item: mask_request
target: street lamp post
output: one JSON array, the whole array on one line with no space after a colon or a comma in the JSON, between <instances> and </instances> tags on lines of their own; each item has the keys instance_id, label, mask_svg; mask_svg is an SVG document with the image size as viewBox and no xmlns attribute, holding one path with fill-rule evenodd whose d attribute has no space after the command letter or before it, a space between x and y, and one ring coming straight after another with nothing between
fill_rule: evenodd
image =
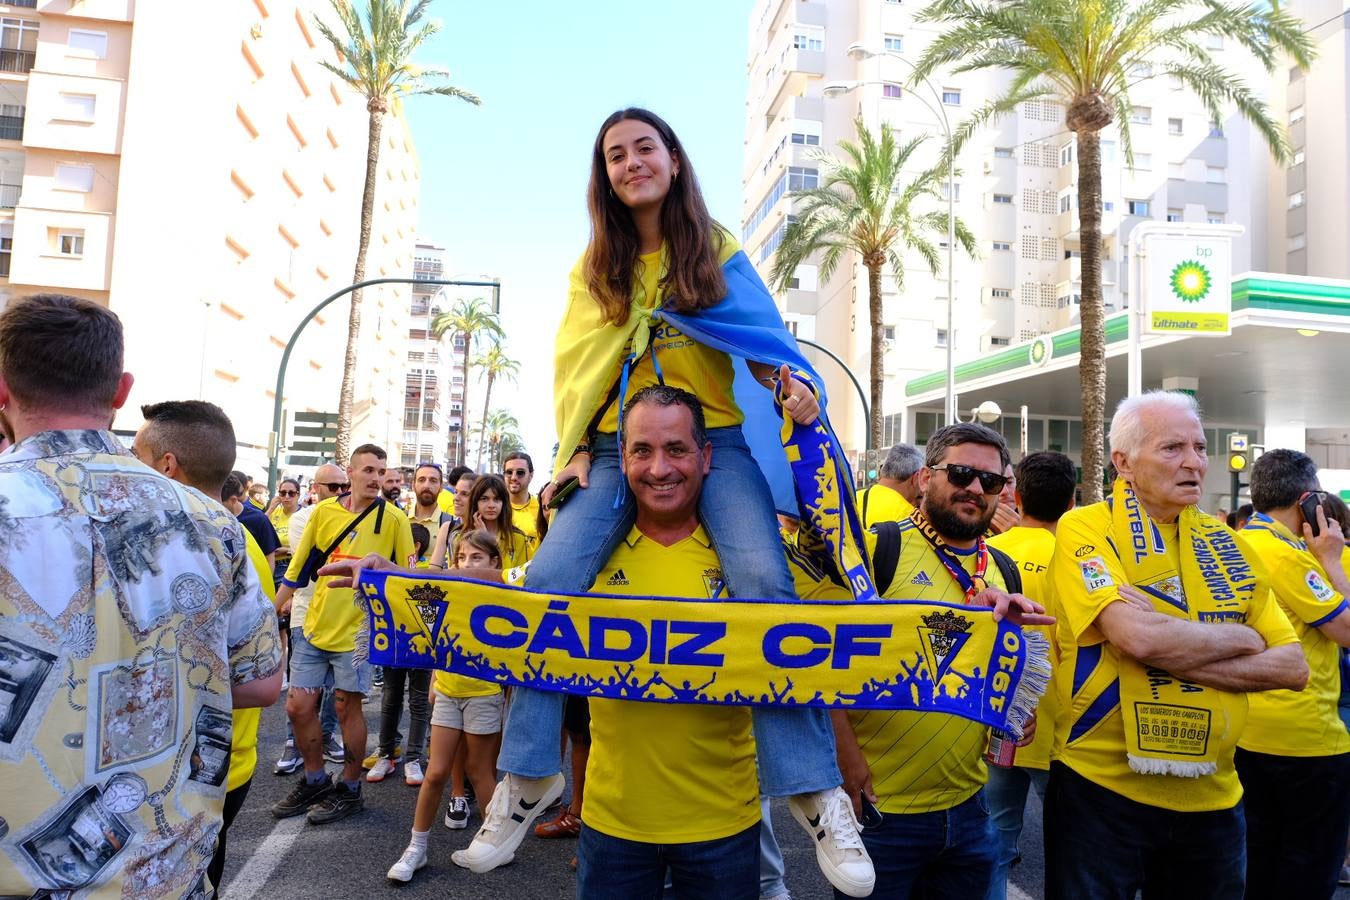
<instances>
[{"instance_id":1,"label":"street lamp post","mask_svg":"<svg viewBox=\"0 0 1350 900\"><path fill-rule=\"evenodd\" d=\"M866 444L864 449L874 449L878 447L877 436L873 430L869 404L866 393L849 367L841 358L825 347L811 340L795 337L796 342L814 348L839 364L857 391L862 407L864 415Z\"/></svg>"},{"instance_id":2,"label":"street lamp post","mask_svg":"<svg viewBox=\"0 0 1350 900\"><path fill-rule=\"evenodd\" d=\"M284 388L286 372L293 349L307 325L324 309L332 303L351 292L375 285L395 283L400 284L435 284L445 286L474 286L493 287L495 291L500 291L500 281L475 281L386 277L367 280L347 286L330 295L310 310L297 326L286 345L278 368L274 402L274 413L268 449L269 459L268 488L269 495L275 495L279 471Z\"/></svg>"},{"instance_id":3,"label":"street lamp post","mask_svg":"<svg viewBox=\"0 0 1350 900\"><path fill-rule=\"evenodd\" d=\"M957 421L955 394L953 347L954 341L954 199L955 192L954 167L954 154L948 153L947 166L947 314L945 419L948 425ZM934 103L930 103L920 95L915 95L935 116L941 125L950 149L952 141L952 134L940 92L926 79L917 79L933 96ZM901 62L914 72L915 65L893 50L876 51L856 41L847 48L849 57L859 61L882 56ZM866 84L894 84L903 88L901 84L878 79L874 81L852 81L832 82L824 86L823 93L828 97L850 92Z\"/></svg>"}]
</instances>

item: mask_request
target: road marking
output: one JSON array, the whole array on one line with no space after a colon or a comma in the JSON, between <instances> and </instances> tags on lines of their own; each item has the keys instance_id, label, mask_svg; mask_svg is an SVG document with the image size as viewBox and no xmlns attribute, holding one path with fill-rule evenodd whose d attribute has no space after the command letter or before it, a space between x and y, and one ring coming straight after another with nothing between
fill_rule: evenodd
<instances>
[{"instance_id":1,"label":"road marking","mask_svg":"<svg viewBox=\"0 0 1350 900\"><path fill-rule=\"evenodd\" d=\"M1033 900L1035 899L1010 881L1007 884L1007 891L1006 895L1009 900Z\"/></svg>"},{"instance_id":2,"label":"road marking","mask_svg":"<svg viewBox=\"0 0 1350 900\"><path fill-rule=\"evenodd\" d=\"M302 815L279 820L245 865L220 893L234 900L252 900L267 883L272 874L280 864L307 824L307 818Z\"/></svg>"}]
</instances>

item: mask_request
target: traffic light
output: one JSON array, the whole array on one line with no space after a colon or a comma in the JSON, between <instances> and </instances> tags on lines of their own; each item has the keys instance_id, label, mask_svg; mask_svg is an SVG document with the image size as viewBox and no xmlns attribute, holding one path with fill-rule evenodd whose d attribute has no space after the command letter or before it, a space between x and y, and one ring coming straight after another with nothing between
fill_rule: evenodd
<instances>
[{"instance_id":1,"label":"traffic light","mask_svg":"<svg viewBox=\"0 0 1350 900\"><path fill-rule=\"evenodd\" d=\"M1250 456L1251 452L1249 448L1242 450L1230 450L1228 454L1228 461L1229 471L1234 474L1240 474L1245 472L1249 468L1251 460Z\"/></svg>"},{"instance_id":2,"label":"traffic light","mask_svg":"<svg viewBox=\"0 0 1350 900\"><path fill-rule=\"evenodd\" d=\"M864 465L864 480L868 486L876 482L879 476L879 470L882 459L882 454L880 450L874 449L869 449L865 451Z\"/></svg>"}]
</instances>

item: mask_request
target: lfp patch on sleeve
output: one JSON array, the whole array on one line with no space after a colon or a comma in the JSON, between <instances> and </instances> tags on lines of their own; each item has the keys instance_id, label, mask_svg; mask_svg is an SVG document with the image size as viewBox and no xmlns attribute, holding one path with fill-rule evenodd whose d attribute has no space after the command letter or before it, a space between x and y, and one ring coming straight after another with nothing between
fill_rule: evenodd
<instances>
[{"instance_id":1,"label":"lfp patch on sleeve","mask_svg":"<svg viewBox=\"0 0 1350 900\"><path fill-rule=\"evenodd\" d=\"M1105 587L1114 586L1114 581L1110 574L1105 561L1101 556L1087 559L1080 563L1083 578L1087 591L1092 592Z\"/></svg>"},{"instance_id":2,"label":"lfp patch on sleeve","mask_svg":"<svg viewBox=\"0 0 1350 900\"><path fill-rule=\"evenodd\" d=\"M1308 587L1318 601L1325 602L1333 599L1336 595L1335 591L1321 576L1316 570L1309 570L1305 580Z\"/></svg>"}]
</instances>

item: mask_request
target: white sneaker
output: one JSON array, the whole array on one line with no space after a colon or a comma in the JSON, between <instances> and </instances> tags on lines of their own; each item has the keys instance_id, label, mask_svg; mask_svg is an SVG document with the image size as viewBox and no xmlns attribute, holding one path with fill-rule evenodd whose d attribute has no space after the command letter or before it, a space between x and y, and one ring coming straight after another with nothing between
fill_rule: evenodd
<instances>
[{"instance_id":1,"label":"white sneaker","mask_svg":"<svg viewBox=\"0 0 1350 900\"><path fill-rule=\"evenodd\" d=\"M454 863L477 874L483 874L510 861L536 818L561 796L566 782L558 773L548 778L527 779L508 773L497 786L491 802L483 814L484 822L468 848L453 853L451 858Z\"/></svg>"},{"instance_id":2,"label":"white sneaker","mask_svg":"<svg viewBox=\"0 0 1350 900\"><path fill-rule=\"evenodd\" d=\"M815 846L818 866L829 882L842 893L851 897L866 897L872 893L875 883L875 869L862 841L849 796L839 787L833 789L790 797L789 807L793 817L811 837Z\"/></svg>"},{"instance_id":3,"label":"white sneaker","mask_svg":"<svg viewBox=\"0 0 1350 900\"><path fill-rule=\"evenodd\" d=\"M366 774L366 778L367 782L374 783L380 782L395 771L397 766L397 761L381 756Z\"/></svg>"},{"instance_id":4,"label":"white sneaker","mask_svg":"<svg viewBox=\"0 0 1350 900\"><path fill-rule=\"evenodd\" d=\"M417 870L425 866L427 862L427 854L425 848L417 847L410 845L399 859L387 872L387 878L391 880L405 883L410 881Z\"/></svg>"},{"instance_id":5,"label":"white sneaker","mask_svg":"<svg viewBox=\"0 0 1350 900\"><path fill-rule=\"evenodd\" d=\"M410 786L420 786L424 780L424 772L420 760L415 759L407 762L404 767L405 775L405 783Z\"/></svg>"},{"instance_id":6,"label":"white sneaker","mask_svg":"<svg viewBox=\"0 0 1350 900\"><path fill-rule=\"evenodd\" d=\"M444 818L444 823L447 828L454 830L461 830L467 827L469 816L469 808L466 798L456 796L451 799Z\"/></svg>"}]
</instances>

